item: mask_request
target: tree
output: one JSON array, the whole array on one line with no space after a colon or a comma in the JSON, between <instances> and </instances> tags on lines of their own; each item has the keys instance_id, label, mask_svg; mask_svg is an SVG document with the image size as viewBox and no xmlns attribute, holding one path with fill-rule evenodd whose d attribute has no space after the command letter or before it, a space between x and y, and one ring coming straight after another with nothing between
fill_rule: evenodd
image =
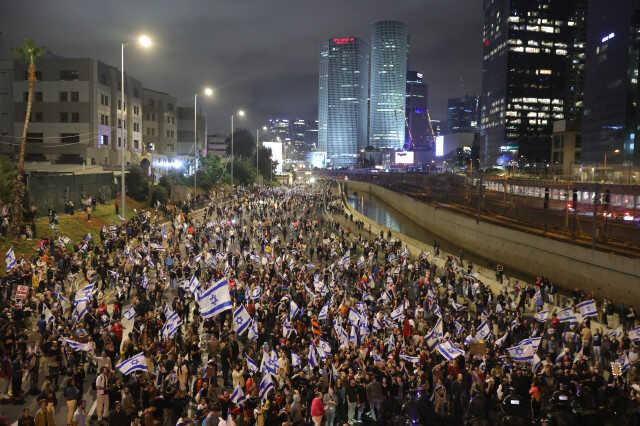
<instances>
[{"instance_id":1,"label":"tree","mask_svg":"<svg viewBox=\"0 0 640 426\"><path fill-rule=\"evenodd\" d=\"M24 201L25 190L24 181L24 162L29 124L31 115L33 100L33 95L37 80L36 75L36 60L44 53L44 49L35 45L31 39L26 39L22 45L13 51L24 63L28 65L27 72L28 85L27 102L21 138L16 175L15 180L13 206L12 213L13 217L12 224L14 233L17 235L21 229L23 218L23 212L22 208Z\"/></svg>"},{"instance_id":2,"label":"tree","mask_svg":"<svg viewBox=\"0 0 640 426\"><path fill-rule=\"evenodd\" d=\"M150 204L154 207L158 201L161 204L165 204L169 198L169 194L165 186L158 185L154 186L151 192L151 197Z\"/></svg>"},{"instance_id":3,"label":"tree","mask_svg":"<svg viewBox=\"0 0 640 426\"><path fill-rule=\"evenodd\" d=\"M242 158L255 158L255 152L256 144L255 139L249 131L245 129L237 129L234 133L234 156ZM227 154L231 155L231 136L229 136L224 140L227 145Z\"/></svg>"},{"instance_id":4,"label":"tree","mask_svg":"<svg viewBox=\"0 0 640 426\"><path fill-rule=\"evenodd\" d=\"M221 158L215 155L209 155L201 160L201 163L198 172L197 178L198 186L207 191L208 191L215 185L221 182L228 180L228 176L225 169L225 165L222 161Z\"/></svg>"},{"instance_id":5,"label":"tree","mask_svg":"<svg viewBox=\"0 0 640 426\"><path fill-rule=\"evenodd\" d=\"M13 194L14 188L14 183L16 171L15 165L8 157L4 156L0 156L0 200L3 202L8 203L12 201Z\"/></svg>"},{"instance_id":6,"label":"tree","mask_svg":"<svg viewBox=\"0 0 640 426\"><path fill-rule=\"evenodd\" d=\"M259 151L258 164L258 171L261 176L265 179L270 180L273 176L276 165L277 164L273 162L271 149L263 147L260 147Z\"/></svg>"},{"instance_id":7,"label":"tree","mask_svg":"<svg viewBox=\"0 0 640 426\"><path fill-rule=\"evenodd\" d=\"M255 163L248 159L237 158L233 161L234 171L234 184L241 185L247 185L255 182L256 176ZM230 168L232 161L227 162L227 172L230 172Z\"/></svg>"},{"instance_id":8,"label":"tree","mask_svg":"<svg viewBox=\"0 0 640 426\"><path fill-rule=\"evenodd\" d=\"M130 168L126 176L126 185L127 193L133 198L138 201L142 201L146 200L149 193L149 184L148 180L143 171L141 167L136 165Z\"/></svg>"}]
</instances>

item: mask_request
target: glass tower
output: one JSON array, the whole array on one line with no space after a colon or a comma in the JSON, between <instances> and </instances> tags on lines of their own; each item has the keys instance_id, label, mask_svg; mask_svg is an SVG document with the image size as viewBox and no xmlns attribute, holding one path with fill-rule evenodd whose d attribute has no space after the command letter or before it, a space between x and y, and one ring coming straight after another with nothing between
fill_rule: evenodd
<instances>
[{"instance_id":1,"label":"glass tower","mask_svg":"<svg viewBox=\"0 0 640 426\"><path fill-rule=\"evenodd\" d=\"M325 144L327 155L327 165L331 167L347 167L357 165L358 151L366 146L367 130L368 57L368 45L361 39L354 37L340 37L328 40L328 53L325 60L321 51L319 106L319 145ZM323 99L326 95L326 122L323 122ZM326 65L326 88L324 90L322 72ZM324 133L326 127L326 140Z\"/></svg>"},{"instance_id":2,"label":"glass tower","mask_svg":"<svg viewBox=\"0 0 640 426\"><path fill-rule=\"evenodd\" d=\"M328 92L327 88L328 82L329 52L329 41L324 41L321 46L320 51L319 80L318 129L318 151L326 153L327 149L327 128L328 106Z\"/></svg>"},{"instance_id":3,"label":"glass tower","mask_svg":"<svg viewBox=\"0 0 640 426\"><path fill-rule=\"evenodd\" d=\"M381 21L373 24L372 33L371 58L371 79L369 129L370 145L376 148L382 148L402 150L405 139L405 107L407 60L409 44L408 31L405 24L397 21Z\"/></svg>"}]
</instances>

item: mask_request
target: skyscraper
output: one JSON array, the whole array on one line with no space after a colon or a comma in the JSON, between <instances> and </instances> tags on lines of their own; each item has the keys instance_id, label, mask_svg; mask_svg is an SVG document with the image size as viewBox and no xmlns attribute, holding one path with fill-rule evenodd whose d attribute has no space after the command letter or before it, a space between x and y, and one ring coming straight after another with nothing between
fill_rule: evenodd
<instances>
[{"instance_id":1,"label":"skyscraper","mask_svg":"<svg viewBox=\"0 0 640 426\"><path fill-rule=\"evenodd\" d=\"M484 0L483 51L483 64L481 110L481 127L483 135L482 160L485 165L502 164L518 159L527 163L544 162L549 158L553 121L564 119L566 113L567 81L570 74L569 59L569 45L574 40L575 12L583 0L554 1L550 0Z\"/></svg>"},{"instance_id":2,"label":"skyscraper","mask_svg":"<svg viewBox=\"0 0 640 426\"><path fill-rule=\"evenodd\" d=\"M371 80L369 126L369 144L376 148L403 149L405 138L405 123L406 81L407 61L409 46L408 30L405 24L397 21L380 21L373 24L372 29L371 62Z\"/></svg>"},{"instance_id":3,"label":"skyscraper","mask_svg":"<svg viewBox=\"0 0 640 426\"><path fill-rule=\"evenodd\" d=\"M326 156L327 146L327 129L328 107L328 77L329 55L329 41L326 41L321 44L320 52L319 71L319 86L318 109L318 151L324 152Z\"/></svg>"},{"instance_id":4,"label":"skyscraper","mask_svg":"<svg viewBox=\"0 0 640 426\"><path fill-rule=\"evenodd\" d=\"M582 125L582 160L587 163L602 163L606 152L608 163L636 162L640 162L640 147L636 142L640 128L640 96L638 82L640 55L640 4L635 0L620 0L613 5L603 0L592 0L589 4L587 23L587 50L584 98L584 119Z\"/></svg>"},{"instance_id":5,"label":"skyscraper","mask_svg":"<svg viewBox=\"0 0 640 426\"><path fill-rule=\"evenodd\" d=\"M408 71L406 81L406 117L405 148L410 149L416 147L426 146L428 143L428 139L427 128L428 130L427 117L428 89L426 83L424 83L423 74L415 71Z\"/></svg>"},{"instance_id":6,"label":"skyscraper","mask_svg":"<svg viewBox=\"0 0 640 426\"><path fill-rule=\"evenodd\" d=\"M327 164L331 167L346 167L355 165L357 161L358 150L366 147L367 133L368 55L368 46L361 38L351 37L337 37L329 40L321 49L319 100L319 136L321 147L326 146L327 158ZM326 121L323 121L324 98L326 95ZM323 72L326 68L326 90L323 85ZM322 55L328 47L326 56ZM326 128L326 141L324 134Z\"/></svg>"},{"instance_id":7,"label":"skyscraper","mask_svg":"<svg viewBox=\"0 0 640 426\"><path fill-rule=\"evenodd\" d=\"M448 99L447 122L449 133L472 133L478 131L478 97L466 95L458 98L452 98Z\"/></svg>"}]
</instances>

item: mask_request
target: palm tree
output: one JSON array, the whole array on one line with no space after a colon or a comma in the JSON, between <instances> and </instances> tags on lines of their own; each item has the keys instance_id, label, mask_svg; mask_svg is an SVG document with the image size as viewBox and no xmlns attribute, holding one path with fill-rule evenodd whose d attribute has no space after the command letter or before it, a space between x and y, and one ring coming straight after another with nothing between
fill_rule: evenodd
<instances>
[{"instance_id":1,"label":"palm tree","mask_svg":"<svg viewBox=\"0 0 640 426\"><path fill-rule=\"evenodd\" d=\"M19 47L14 49L14 53L28 66L28 89L27 102L23 127L22 131L16 176L16 181L14 189L13 218L12 223L14 232L17 236L20 231L23 218L22 209L25 192L24 177L24 160L26 148L28 129L31 115L33 99L33 94L37 80L36 75L36 61L44 52L44 48L36 46L32 39L25 39L24 43Z\"/></svg>"}]
</instances>

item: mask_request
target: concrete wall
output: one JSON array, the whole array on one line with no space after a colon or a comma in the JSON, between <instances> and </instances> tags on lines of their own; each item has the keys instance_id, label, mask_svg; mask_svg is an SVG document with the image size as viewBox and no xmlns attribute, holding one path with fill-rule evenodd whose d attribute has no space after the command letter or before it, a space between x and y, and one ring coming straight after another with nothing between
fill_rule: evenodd
<instances>
[{"instance_id":1,"label":"concrete wall","mask_svg":"<svg viewBox=\"0 0 640 426\"><path fill-rule=\"evenodd\" d=\"M420 202L408 196L394 192L376 185L360 182L350 181L346 183L347 191L365 192L374 195L432 233L477 255L496 260L508 267L530 275L545 275L561 287L569 289L578 288L592 292L598 297L606 297L619 301L640 305L640 260L590 249L502 227L481 221L477 223L474 219Z\"/></svg>"}]
</instances>

